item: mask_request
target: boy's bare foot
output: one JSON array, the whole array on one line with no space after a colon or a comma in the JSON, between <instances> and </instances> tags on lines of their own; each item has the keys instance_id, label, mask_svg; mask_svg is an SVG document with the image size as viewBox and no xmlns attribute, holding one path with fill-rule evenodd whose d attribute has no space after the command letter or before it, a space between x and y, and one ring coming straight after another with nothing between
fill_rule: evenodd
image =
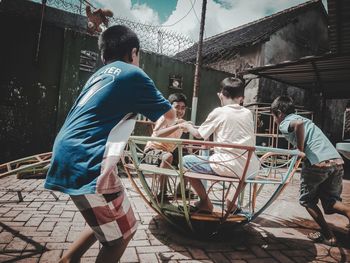
<instances>
[{"instance_id":1,"label":"boy's bare foot","mask_svg":"<svg viewBox=\"0 0 350 263\"><path fill-rule=\"evenodd\" d=\"M307 235L307 237L311 240L316 243L321 243L325 244L329 246L335 246L337 245L337 241L335 237L326 238L321 232L317 231L318 232L312 232Z\"/></svg>"}]
</instances>

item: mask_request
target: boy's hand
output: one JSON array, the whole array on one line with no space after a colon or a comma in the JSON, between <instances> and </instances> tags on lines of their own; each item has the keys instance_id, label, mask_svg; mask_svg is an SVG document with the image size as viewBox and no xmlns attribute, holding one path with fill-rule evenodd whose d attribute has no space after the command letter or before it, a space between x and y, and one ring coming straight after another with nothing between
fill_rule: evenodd
<instances>
[{"instance_id":1,"label":"boy's hand","mask_svg":"<svg viewBox=\"0 0 350 263\"><path fill-rule=\"evenodd\" d=\"M193 126L191 122L187 122L185 121L179 124L179 128L183 130L183 132L188 133L190 128L191 127Z\"/></svg>"},{"instance_id":2,"label":"boy's hand","mask_svg":"<svg viewBox=\"0 0 350 263\"><path fill-rule=\"evenodd\" d=\"M180 124L186 122L184 119L177 119L176 122L178 124Z\"/></svg>"}]
</instances>

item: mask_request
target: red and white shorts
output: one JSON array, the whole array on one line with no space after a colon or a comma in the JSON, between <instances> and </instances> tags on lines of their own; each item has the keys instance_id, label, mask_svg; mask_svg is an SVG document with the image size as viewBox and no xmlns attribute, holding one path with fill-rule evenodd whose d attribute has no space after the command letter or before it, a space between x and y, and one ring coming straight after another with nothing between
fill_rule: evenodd
<instances>
[{"instance_id":1,"label":"red and white shorts","mask_svg":"<svg viewBox=\"0 0 350 263\"><path fill-rule=\"evenodd\" d=\"M97 239L104 245L108 246L112 246L123 240L128 239L137 229L137 222L129 201L124 191L112 194L89 194L74 196L70 196L72 200L75 204L85 219L87 223L93 230Z\"/></svg>"}]
</instances>

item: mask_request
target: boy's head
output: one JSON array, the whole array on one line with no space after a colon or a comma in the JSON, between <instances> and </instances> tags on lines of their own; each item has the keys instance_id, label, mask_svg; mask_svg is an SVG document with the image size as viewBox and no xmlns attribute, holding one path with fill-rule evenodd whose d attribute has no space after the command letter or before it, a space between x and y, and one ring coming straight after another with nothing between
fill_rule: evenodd
<instances>
[{"instance_id":1,"label":"boy's head","mask_svg":"<svg viewBox=\"0 0 350 263\"><path fill-rule=\"evenodd\" d=\"M245 87L243 81L238 78L232 77L228 77L221 81L220 85L221 89L218 95L223 105L226 97L226 99L236 100L239 104L243 103L244 97L244 89Z\"/></svg>"},{"instance_id":2,"label":"boy's head","mask_svg":"<svg viewBox=\"0 0 350 263\"><path fill-rule=\"evenodd\" d=\"M295 113L295 106L292 98L288 96L280 96L276 98L271 105L271 113L272 113L277 124L281 123L285 117L286 116L292 113Z\"/></svg>"},{"instance_id":3,"label":"boy's head","mask_svg":"<svg viewBox=\"0 0 350 263\"><path fill-rule=\"evenodd\" d=\"M101 57L104 64L107 64L118 60L133 64L139 67L139 50L140 46L138 37L132 30L127 27L123 25L115 25L106 29L100 36L98 42L99 49L101 52Z\"/></svg>"},{"instance_id":4,"label":"boy's head","mask_svg":"<svg viewBox=\"0 0 350 263\"><path fill-rule=\"evenodd\" d=\"M182 118L184 117L186 111L187 99L185 95L181 93L174 93L170 95L168 99L171 104L176 111L177 118L181 119Z\"/></svg>"}]
</instances>

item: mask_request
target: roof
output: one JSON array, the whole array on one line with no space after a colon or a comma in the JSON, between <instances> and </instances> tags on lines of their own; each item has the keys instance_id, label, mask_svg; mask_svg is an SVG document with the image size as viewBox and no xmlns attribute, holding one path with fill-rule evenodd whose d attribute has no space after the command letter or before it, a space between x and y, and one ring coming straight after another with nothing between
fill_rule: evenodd
<instances>
[{"instance_id":1,"label":"roof","mask_svg":"<svg viewBox=\"0 0 350 263\"><path fill-rule=\"evenodd\" d=\"M328 99L343 99L350 98L350 53L340 55L329 53L322 56L310 56L302 58L296 61L283 62L278 64L259 67L249 69L244 73L249 73L263 77L281 82L286 84L305 89L311 89L314 91L322 92L323 96Z\"/></svg>"},{"instance_id":2,"label":"roof","mask_svg":"<svg viewBox=\"0 0 350 263\"><path fill-rule=\"evenodd\" d=\"M323 14L327 17L321 0L312 0L263 18L219 34L211 37L204 40L202 54L204 58L209 55L221 53L228 51L232 54L238 52L238 48L245 46L249 46L268 40L273 33L292 22L301 14L313 8L321 8ZM174 57L184 61L195 61L196 57L198 43L197 43L191 47L177 54Z\"/></svg>"},{"instance_id":3,"label":"roof","mask_svg":"<svg viewBox=\"0 0 350 263\"><path fill-rule=\"evenodd\" d=\"M345 53L350 52L350 0L328 0L329 29L329 40L330 48L333 53Z\"/></svg>"},{"instance_id":4,"label":"roof","mask_svg":"<svg viewBox=\"0 0 350 263\"><path fill-rule=\"evenodd\" d=\"M263 77L271 79L294 86L306 89L312 89L316 91L322 92L323 96L328 99L350 99L350 35L350 0L328 0L329 24L329 41L331 52L322 56L305 57L293 62L284 62L277 64L258 67L247 70L242 74L251 73Z\"/></svg>"}]
</instances>

